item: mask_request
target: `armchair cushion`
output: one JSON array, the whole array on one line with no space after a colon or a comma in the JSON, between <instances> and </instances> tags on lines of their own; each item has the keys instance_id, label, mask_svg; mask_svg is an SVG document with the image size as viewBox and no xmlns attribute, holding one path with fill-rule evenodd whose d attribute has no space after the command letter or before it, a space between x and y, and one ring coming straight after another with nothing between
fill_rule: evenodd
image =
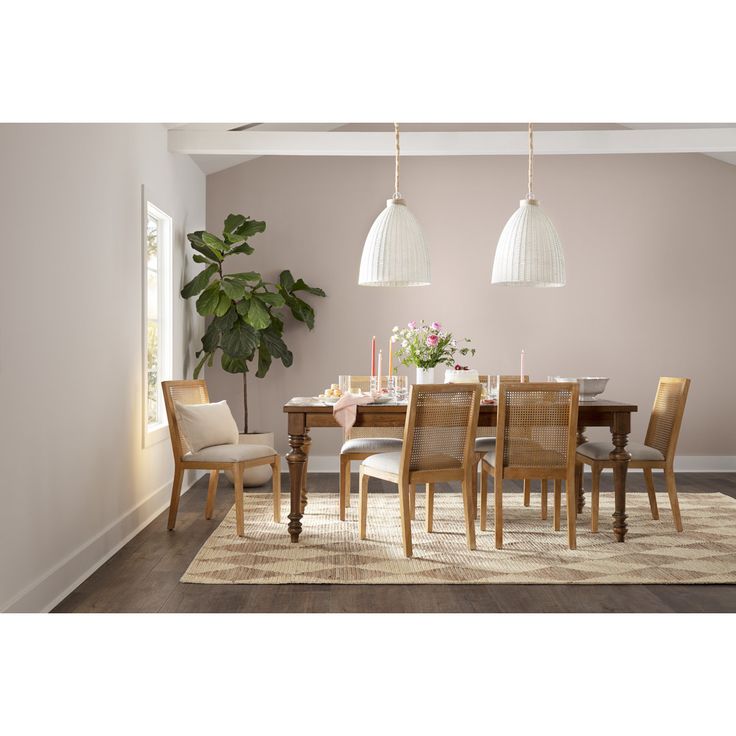
<instances>
[{"instance_id":1,"label":"armchair cushion","mask_svg":"<svg viewBox=\"0 0 736 736\"><path fill-rule=\"evenodd\" d=\"M204 448L211 446L237 444L239 436L237 426L226 401L216 403L192 404L184 404L176 402L175 407L180 431L184 438L190 450L195 453Z\"/></svg>"}]
</instances>

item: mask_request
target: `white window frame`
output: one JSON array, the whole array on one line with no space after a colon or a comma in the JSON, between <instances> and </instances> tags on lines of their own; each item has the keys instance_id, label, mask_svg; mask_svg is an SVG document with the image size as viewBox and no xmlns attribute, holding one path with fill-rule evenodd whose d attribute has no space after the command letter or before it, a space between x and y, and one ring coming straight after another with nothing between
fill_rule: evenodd
<instances>
[{"instance_id":1,"label":"white window frame","mask_svg":"<svg viewBox=\"0 0 736 736\"><path fill-rule=\"evenodd\" d=\"M173 219L149 198L144 187L142 201L142 361L142 402L143 448L149 447L169 438L168 423L164 412L160 421L154 424L148 424L148 368L147 359L148 343L147 339L148 321L147 238L147 226L149 214L157 219L159 226L157 263L158 269L157 289L158 293L159 336L159 363L158 368L159 398L163 403L163 397L160 392L160 384L162 380L170 380L173 375Z\"/></svg>"}]
</instances>

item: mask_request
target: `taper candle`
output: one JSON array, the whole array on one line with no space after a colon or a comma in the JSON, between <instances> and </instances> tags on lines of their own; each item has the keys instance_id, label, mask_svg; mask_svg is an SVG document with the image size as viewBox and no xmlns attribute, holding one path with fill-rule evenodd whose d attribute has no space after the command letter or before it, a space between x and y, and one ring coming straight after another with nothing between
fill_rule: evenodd
<instances>
[{"instance_id":1,"label":"taper candle","mask_svg":"<svg viewBox=\"0 0 736 736\"><path fill-rule=\"evenodd\" d=\"M381 388L381 383L382 361L382 350L379 350L378 355L378 371L377 375L378 379L377 384L377 388L380 392Z\"/></svg>"},{"instance_id":2,"label":"taper candle","mask_svg":"<svg viewBox=\"0 0 736 736\"><path fill-rule=\"evenodd\" d=\"M372 377L376 375L376 338L374 335L372 339L371 354L371 375Z\"/></svg>"},{"instance_id":3,"label":"taper candle","mask_svg":"<svg viewBox=\"0 0 736 736\"><path fill-rule=\"evenodd\" d=\"M388 372L389 380L393 373L393 359L392 340L390 337L389 342L389 347L388 368Z\"/></svg>"},{"instance_id":4,"label":"taper candle","mask_svg":"<svg viewBox=\"0 0 736 736\"><path fill-rule=\"evenodd\" d=\"M525 351L523 348L521 352L520 365L520 381L522 382L524 381L525 371L525 364L524 366L525 358Z\"/></svg>"}]
</instances>

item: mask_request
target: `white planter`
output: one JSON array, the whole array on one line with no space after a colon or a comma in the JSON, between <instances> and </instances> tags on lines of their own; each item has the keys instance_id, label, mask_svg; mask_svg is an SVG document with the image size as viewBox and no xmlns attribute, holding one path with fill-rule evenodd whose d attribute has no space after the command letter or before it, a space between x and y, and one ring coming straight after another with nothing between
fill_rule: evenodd
<instances>
[{"instance_id":1,"label":"white planter","mask_svg":"<svg viewBox=\"0 0 736 736\"><path fill-rule=\"evenodd\" d=\"M271 479L272 473L271 467L267 465L260 466L246 469L244 473L244 487L251 487L260 486L266 483ZM274 447L274 433L250 433L250 434L239 434L239 444L263 445ZM224 471L227 478L233 483L233 477L231 471Z\"/></svg>"},{"instance_id":2,"label":"white planter","mask_svg":"<svg viewBox=\"0 0 736 736\"><path fill-rule=\"evenodd\" d=\"M416 384L431 384L435 382L434 377L435 367L424 369L417 367L416 372Z\"/></svg>"}]
</instances>

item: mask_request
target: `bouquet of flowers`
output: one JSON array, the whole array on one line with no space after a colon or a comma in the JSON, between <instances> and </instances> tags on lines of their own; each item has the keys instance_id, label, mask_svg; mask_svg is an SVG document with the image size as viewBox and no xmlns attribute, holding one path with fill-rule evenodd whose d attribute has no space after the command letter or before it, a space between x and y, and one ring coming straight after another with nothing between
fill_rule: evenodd
<instances>
[{"instance_id":1,"label":"bouquet of flowers","mask_svg":"<svg viewBox=\"0 0 736 736\"><path fill-rule=\"evenodd\" d=\"M391 340L399 345L396 354L398 358L404 365L427 369L442 364L455 366L455 354L468 355L475 355L475 349L465 345L460 348L452 333L444 331L438 322L426 323L423 319L418 325L416 321L409 322L406 328L393 327ZM466 343L472 342L465 337L461 342Z\"/></svg>"}]
</instances>

